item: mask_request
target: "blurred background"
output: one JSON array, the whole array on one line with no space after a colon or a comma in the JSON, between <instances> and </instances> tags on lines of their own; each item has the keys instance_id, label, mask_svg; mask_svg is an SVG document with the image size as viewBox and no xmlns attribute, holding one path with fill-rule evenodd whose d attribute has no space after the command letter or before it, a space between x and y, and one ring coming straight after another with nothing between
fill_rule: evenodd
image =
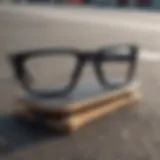
<instances>
[{"instance_id":1,"label":"blurred background","mask_svg":"<svg viewBox=\"0 0 160 160\"><path fill-rule=\"evenodd\" d=\"M116 7L143 7L158 8L159 6L159 1L157 0L92 0L94 1L90 0L58 0L60 1L56 0L1 0L1 2L6 3L46 3L50 4L54 3L65 4L63 3L68 4L90 4L97 5L99 4L107 6L105 7L110 7L110 6L114 7L118 6Z\"/></svg>"},{"instance_id":2,"label":"blurred background","mask_svg":"<svg viewBox=\"0 0 160 160\"><path fill-rule=\"evenodd\" d=\"M160 93L160 77L159 73L160 65L160 16L159 12L160 8L160 1L156 0L58 0L0 0L0 159L9 160L23 160L27 159L36 160L51 159L62 160L104 160L108 159L115 160L160 160L160 111L159 107L160 103L159 97ZM137 107L133 108L124 109L110 116L108 116L84 128L71 136L62 136L47 132L46 130L40 130L36 128L29 129L17 123L11 115L16 105L15 101L16 97L19 92L17 83L14 79L12 69L8 60L8 54L13 54L18 51L46 48L63 47L71 47L83 50L94 50L98 48L115 44L129 44L135 44L140 47L137 77L141 82L141 90L143 97L141 104ZM44 76L52 66L55 73L57 68L62 66L65 70L69 64L55 63L54 67L49 63L43 63L47 69L42 72ZM39 62L37 69L44 69ZM88 70L86 76L91 71Z\"/></svg>"}]
</instances>

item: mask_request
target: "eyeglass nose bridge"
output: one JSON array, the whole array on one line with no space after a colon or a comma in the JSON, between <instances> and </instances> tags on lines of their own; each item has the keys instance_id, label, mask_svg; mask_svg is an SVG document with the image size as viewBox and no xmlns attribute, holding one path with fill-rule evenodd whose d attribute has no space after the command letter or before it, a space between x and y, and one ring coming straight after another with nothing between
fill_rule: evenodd
<instances>
[{"instance_id":1,"label":"eyeglass nose bridge","mask_svg":"<svg viewBox=\"0 0 160 160\"><path fill-rule=\"evenodd\" d=\"M97 60L98 56L98 54L91 52L85 52L80 54L79 53L78 57L81 62L89 62L87 61L91 62L95 62L93 61Z\"/></svg>"}]
</instances>

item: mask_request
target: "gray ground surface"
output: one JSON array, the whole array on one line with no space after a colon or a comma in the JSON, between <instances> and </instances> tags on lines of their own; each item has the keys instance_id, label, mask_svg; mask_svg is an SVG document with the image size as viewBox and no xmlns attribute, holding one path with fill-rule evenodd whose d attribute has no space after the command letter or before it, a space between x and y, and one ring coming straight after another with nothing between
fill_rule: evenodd
<instances>
[{"instance_id":1,"label":"gray ground surface","mask_svg":"<svg viewBox=\"0 0 160 160\"><path fill-rule=\"evenodd\" d=\"M159 28L158 30L160 16L156 13L143 13L123 11L100 11L90 10L89 12L85 9L71 10L60 8L60 10L54 8L54 14L60 14L80 15L86 17L96 15L106 17L115 20L120 20L126 23L131 20L136 21L139 29L132 28L127 24L122 29L119 25L112 21L113 26L89 24L81 22L81 25L77 22L71 25L69 21L56 20L49 15L44 18L35 16L23 15L22 12L18 13L11 8L5 10L1 8L0 18L3 23L0 23L2 39L0 44L1 49L0 66L1 77L0 82L0 142L0 149L1 159L8 160L42 160L46 159L67 160L95 160L93 159L104 160L108 159L115 160L160 160L160 129L159 124L160 120L159 97L160 77L158 71L160 68L159 62L148 62L140 59L139 66L138 77L142 82L141 90L143 97L141 104L136 107L129 108L125 108L109 116L107 116L85 127L72 135L61 135L36 127L25 126L18 124L10 114L14 109L14 105L13 101L18 91L15 82L10 77L10 70L5 60L5 53L12 51L29 48L56 46L75 46L80 48L91 49L108 43L137 42L142 48L146 49L159 51ZM142 23L147 21L149 30L143 28L148 28ZM31 11L35 12L37 10L32 8ZM50 14L53 12L48 9Z\"/></svg>"}]
</instances>

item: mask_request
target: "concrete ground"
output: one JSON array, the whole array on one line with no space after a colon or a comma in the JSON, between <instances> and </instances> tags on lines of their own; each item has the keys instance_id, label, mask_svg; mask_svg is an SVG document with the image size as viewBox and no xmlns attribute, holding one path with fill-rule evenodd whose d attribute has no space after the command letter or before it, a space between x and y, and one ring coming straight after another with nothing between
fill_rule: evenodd
<instances>
[{"instance_id":1,"label":"concrete ground","mask_svg":"<svg viewBox=\"0 0 160 160\"><path fill-rule=\"evenodd\" d=\"M36 160L52 159L61 160L104 160L108 159L117 160L160 160L160 129L159 125L160 119L160 111L159 106L160 78L158 70L160 69L159 54L160 15L157 13L153 13L133 11L121 11L80 8L62 7L44 7L40 6L36 7L26 6L0 6L0 34L1 41L0 46L1 50L0 59L0 95L0 149L1 159L6 160L23 160L27 159ZM103 118L85 127L72 135L61 135L37 128L22 125L17 123L11 114L14 109L14 102L15 96L18 92L17 85L12 77L11 70L6 60L6 53L13 52L19 50L60 46L71 46L83 49L93 49L102 46L115 43L129 43L129 42L138 44L141 48L137 78L142 82L141 91L143 94L142 102L137 107L125 108L117 112Z\"/></svg>"}]
</instances>

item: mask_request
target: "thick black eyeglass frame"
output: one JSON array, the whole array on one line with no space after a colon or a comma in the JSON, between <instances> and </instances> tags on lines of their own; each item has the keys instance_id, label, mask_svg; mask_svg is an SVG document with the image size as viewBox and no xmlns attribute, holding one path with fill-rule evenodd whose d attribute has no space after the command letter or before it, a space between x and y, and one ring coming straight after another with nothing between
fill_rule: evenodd
<instances>
[{"instance_id":1,"label":"thick black eyeglass frame","mask_svg":"<svg viewBox=\"0 0 160 160\"><path fill-rule=\"evenodd\" d=\"M33 95L40 97L60 97L65 96L71 92L75 87L76 86L82 72L82 70L86 62L89 61L93 62L94 66L94 69L99 82L104 88L115 87L115 85L110 84L108 80L106 79L102 69L102 63L105 62L105 63L110 62L126 62L130 65L128 70L125 84L131 81L133 78L135 72L137 59L138 47L134 45L127 45L127 48L128 46L130 51L131 52L126 55L122 55L111 53L109 52L110 47L106 48L103 48L96 51L82 51L75 49L59 49L61 48L55 49L46 49L27 51L16 53L9 55L9 58L13 67L15 74L15 75L18 80L22 85L27 92ZM25 67L25 62L31 58L41 56L48 55L52 55L54 56L56 54L61 55L61 56L69 54L70 55L74 57L75 57L77 62L74 70L71 76L70 81L67 87L60 91L56 90L51 92L48 92L36 91L32 89L27 79L29 74L26 68Z\"/></svg>"}]
</instances>

